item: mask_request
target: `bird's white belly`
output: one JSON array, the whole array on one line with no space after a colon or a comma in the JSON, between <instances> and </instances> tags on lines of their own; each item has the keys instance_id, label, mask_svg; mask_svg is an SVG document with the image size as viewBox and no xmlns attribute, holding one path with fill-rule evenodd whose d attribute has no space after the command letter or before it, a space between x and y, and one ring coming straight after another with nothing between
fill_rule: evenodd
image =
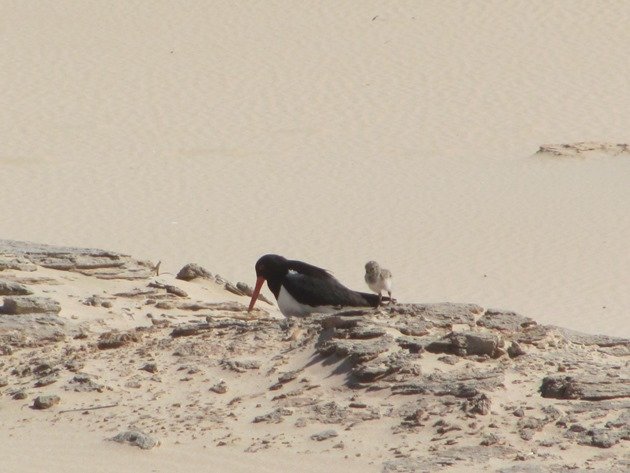
<instances>
[{"instance_id":1,"label":"bird's white belly","mask_svg":"<svg viewBox=\"0 0 630 473\"><path fill-rule=\"evenodd\" d=\"M283 315L288 316L295 316L299 317L308 315L312 313L331 313L339 310L332 306L315 306L317 307L299 303L282 285L277 300L278 306Z\"/></svg>"}]
</instances>

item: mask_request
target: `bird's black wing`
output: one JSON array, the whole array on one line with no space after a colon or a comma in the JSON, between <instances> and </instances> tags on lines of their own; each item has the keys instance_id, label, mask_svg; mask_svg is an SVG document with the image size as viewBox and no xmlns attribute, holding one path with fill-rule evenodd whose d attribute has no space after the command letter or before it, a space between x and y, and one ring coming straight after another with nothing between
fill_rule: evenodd
<instances>
[{"instance_id":1,"label":"bird's black wing","mask_svg":"<svg viewBox=\"0 0 630 473\"><path fill-rule=\"evenodd\" d=\"M321 305L325 305L347 307L377 307L378 303L378 296L374 294L362 293L348 289L327 272L325 277L319 277L299 272L291 272L285 277L283 284L286 288L294 297L299 298L299 302L315 307ZM320 268L312 267L319 270Z\"/></svg>"}]
</instances>

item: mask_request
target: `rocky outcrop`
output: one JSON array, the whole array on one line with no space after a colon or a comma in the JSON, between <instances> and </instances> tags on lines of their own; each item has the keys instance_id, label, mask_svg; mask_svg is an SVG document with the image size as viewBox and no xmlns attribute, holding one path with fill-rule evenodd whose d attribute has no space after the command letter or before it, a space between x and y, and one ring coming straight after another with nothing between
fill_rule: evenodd
<instances>
[{"instance_id":1,"label":"rocky outcrop","mask_svg":"<svg viewBox=\"0 0 630 473\"><path fill-rule=\"evenodd\" d=\"M536 155L544 155L556 157L576 157L599 156L604 155L609 156L630 155L630 145L626 143L585 142L575 142L577 143L559 144L551 144L541 145Z\"/></svg>"},{"instance_id":2,"label":"rocky outcrop","mask_svg":"<svg viewBox=\"0 0 630 473\"><path fill-rule=\"evenodd\" d=\"M601 400L630 397L630 378L626 377L577 376L555 375L546 377L542 380L542 384L540 390L542 396L547 398L568 399L597 400Z\"/></svg>"},{"instance_id":3,"label":"rocky outcrop","mask_svg":"<svg viewBox=\"0 0 630 473\"><path fill-rule=\"evenodd\" d=\"M3 306L0 307L0 314L18 315L23 314L37 314L41 313L48 314L56 314L60 312L61 308L60 304L55 300L47 297L25 296L17 296L15 297L5 297Z\"/></svg>"},{"instance_id":4,"label":"rocky outcrop","mask_svg":"<svg viewBox=\"0 0 630 473\"><path fill-rule=\"evenodd\" d=\"M60 270L72 271L91 276L104 279L141 279L149 277L154 273L155 265L148 261L141 261L124 254L96 249L54 246L34 243L9 240L0 240L0 254L3 258L0 262L0 268L13 265L13 269L30 270L35 265ZM6 261L14 262L10 264Z\"/></svg>"}]
</instances>

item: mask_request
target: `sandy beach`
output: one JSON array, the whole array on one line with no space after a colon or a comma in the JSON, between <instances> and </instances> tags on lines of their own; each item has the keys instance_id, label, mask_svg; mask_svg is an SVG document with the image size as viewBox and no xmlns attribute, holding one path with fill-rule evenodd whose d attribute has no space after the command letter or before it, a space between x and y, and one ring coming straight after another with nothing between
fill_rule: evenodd
<instances>
[{"instance_id":1,"label":"sandy beach","mask_svg":"<svg viewBox=\"0 0 630 473\"><path fill-rule=\"evenodd\" d=\"M148 1L128 2L16 1L0 1L0 28L5 54L0 55L0 169L0 239L110 250L161 263L162 278L173 278L184 264L195 262L228 281L255 283L254 262L264 253L276 253L325 267L350 288L365 290L364 263L375 259L393 272L394 294L400 304L462 303L530 317L542 325L560 326L590 334L630 337L630 153L612 148L559 155L538 152L543 144L630 143L630 93L627 86L630 5L625 2L552 1L420 2L345 1L303 4L287 1L252 2ZM338 468L381 471L390 454L367 456L374 433L364 432L364 450L314 449L308 439L294 449L265 450L244 461L245 443L216 452L217 436L167 440L149 452L105 442L101 426L54 417L41 421L49 412L25 412L3 389L0 412L18 434L4 433L0 454L11 458L12 471L78 471L82 466L71 447L62 447L52 425L81 440L66 442L93 455L96 471L106 471L110 459L121 469L152 471L206 471L208 458L198 455L209 448L223 471L246 471L255 463L262 472L298 461L305 471L323 471L319 453L345 461ZM66 280L52 269L38 266L37 275L63 281L59 316L66 324L85 322L93 339L109 329L132 330L149 324L143 307L122 304L96 316L80 301L105 290L112 294L134 288L102 287L100 279ZM218 303L247 300L224 291L192 287L190 298ZM11 386L18 382L10 370L34 355L32 346L0 360ZM109 382L124 405L125 372ZM584 469L593 447L570 447ZM25 461L21 453L37 437L43 448ZM103 370L111 362L95 357L93 362ZM270 317L281 318L277 309L268 306ZM197 389L208 390L200 376ZM627 443L614 446L616 455Z\"/></svg>"}]
</instances>

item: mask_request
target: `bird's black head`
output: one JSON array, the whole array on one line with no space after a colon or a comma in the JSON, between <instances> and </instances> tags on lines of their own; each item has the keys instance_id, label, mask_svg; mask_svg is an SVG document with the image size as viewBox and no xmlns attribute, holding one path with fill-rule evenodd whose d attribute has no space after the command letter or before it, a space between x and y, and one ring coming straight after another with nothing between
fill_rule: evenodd
<instances>
[{"instance_id":1,"label":"bird's black head","mask_svg":"<svg viewBox=\"0 0 630 473\"><path fill-rule=\"evenodd\" d=\"M255 264L255 269L257 277L261 277L267 280L275 280L283 277L289 270L289 261L285 258L281 256L273 254L268 254L261 257Z\"/></svg>"}]
</instances>

